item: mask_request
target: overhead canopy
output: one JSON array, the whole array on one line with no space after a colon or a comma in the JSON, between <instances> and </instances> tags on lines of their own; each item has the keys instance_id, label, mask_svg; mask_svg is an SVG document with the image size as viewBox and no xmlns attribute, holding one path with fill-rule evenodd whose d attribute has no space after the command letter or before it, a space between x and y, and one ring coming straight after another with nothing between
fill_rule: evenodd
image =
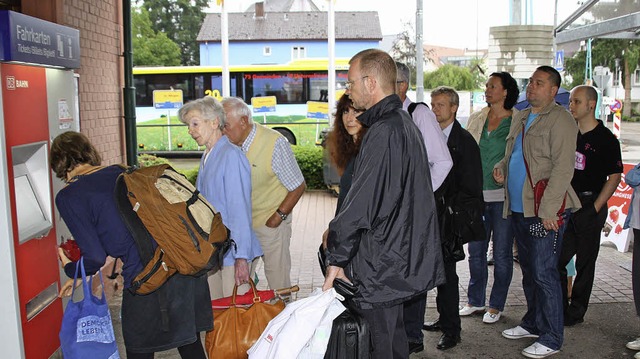
<instances>
[{"instance_id":1,"label":"overhead canopy","mask_svg":"<svg viewBox=\"0 0 640 359\"><path fill-rule=\"evenodd\" d=\"M556 43L561 44L584 40L590 38L607 38L640 40L640 0L586 0L577 10L559 25L556 28Z\"/></svg>"}]
</instances>

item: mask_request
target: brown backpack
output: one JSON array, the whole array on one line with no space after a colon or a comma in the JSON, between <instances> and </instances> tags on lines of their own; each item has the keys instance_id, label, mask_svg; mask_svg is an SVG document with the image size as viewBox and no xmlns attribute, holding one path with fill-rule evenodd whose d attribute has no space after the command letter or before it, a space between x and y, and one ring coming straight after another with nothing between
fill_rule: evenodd
<instances>
[{"instance_id":1,"label":"brown backpack","mask_svg":"<svg viewBox=\"0 0 640 359\"><path fill-rule=\"evenodd\" d=\"M185 177L166 164L140 168L132 167L127 169L118 177L114 194L122 218L135 240L144 268L133 280L130 290L137 294L148 294L160 287L169 277L176 273L197 276L222 265L223 257L232 242L229 238L229 230L223 225L220 213L216 211Z\"/></svg>"}]
</instances>

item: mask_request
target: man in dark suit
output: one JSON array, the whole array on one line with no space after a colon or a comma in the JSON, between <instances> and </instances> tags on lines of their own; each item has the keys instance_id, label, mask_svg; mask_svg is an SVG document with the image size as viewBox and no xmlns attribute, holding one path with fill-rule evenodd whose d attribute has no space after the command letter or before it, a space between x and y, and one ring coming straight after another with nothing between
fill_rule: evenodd
<instances>
[{"instance_id":1,"label":"man in dark suit","mask_svg":"<svg viewBox=\"0 0 640 359\"><path fill-rule=\"evenodd\" d=\"M482 193L482 171L479 147L470 133L464 129L456 119L456 113L459 106L459 96L453 88L443 86L435 89L431 94L431 107L447 140L447 144L453 161L453 167L443 184L437 192L443 191L441 196L436 195L436 198L442 198L438 212L441 225L441 237L446 279L446 283L437 287L438 292L436 301L440 319L432 323L425 323L424 329L430 331L441 330L443 333L437 345L438 349L445 350L456 346L461 340L460 334L461 328L458 305L459 301L458 283L459 279L456 272L456 262L464 258L463 244L473 240L483 240L485 235L482 219L483 198Z\"/></svg>"}]
</instances>

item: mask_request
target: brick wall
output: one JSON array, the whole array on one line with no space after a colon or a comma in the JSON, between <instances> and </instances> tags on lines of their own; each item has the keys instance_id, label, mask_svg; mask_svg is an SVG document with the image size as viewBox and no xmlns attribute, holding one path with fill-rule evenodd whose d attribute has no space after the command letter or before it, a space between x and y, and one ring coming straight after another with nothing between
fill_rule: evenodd
<instances>
[{"instance_id":1,"label":"brick wall","mask_svg":"<svg viewBox=\"0 0 640 359\"><path fill-rule=\"evenodd\" d=\"M80 30L81 68L76 71L80 75L79 88L80 114L81 132L87 135L100 152L103 157L104 164L125 163L123 120L121 61L121 27L120 0L64 0L63 11L64 16L61 24Z\"/></svg>"}]
</instances>

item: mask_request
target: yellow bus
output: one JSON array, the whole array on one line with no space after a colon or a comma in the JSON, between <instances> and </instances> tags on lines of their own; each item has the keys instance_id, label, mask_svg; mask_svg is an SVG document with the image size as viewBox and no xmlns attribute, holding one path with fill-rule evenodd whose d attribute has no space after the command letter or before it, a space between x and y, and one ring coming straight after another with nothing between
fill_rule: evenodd
<instances>
[{"instance_id":1,"label":"yellow bus","mask_svg":"<svg viewBox=\"0 0 640 359\"><path fill-rule=\"evenodd\" d=\"M328 59L298 59L285 64L271 64L230 66L230 95L242 98L249 106L253 97L274 96L277 103L275 111L265 115L254 113L254 120L266 124L282 133L293 144L315 144L317 131L329 126L330 121L307 119L307 101L328 102ZM156 139L146 135L147 130L173 123L171 126L179 126L175 118L177 110L170 111L153 108L153 90L182 90L184 103L208 95L221 99L222 89L222 68L214 66L181 66L179 67L135 67L133 71L136 94L136 115L138 127L139 146L141 150L160 150L191 149L187 144L194 141L186 141L178 132L187 133L185 129L173 129L173 136L162 135L169 143L166 149L160 143L152 145ZM343 94L347 79L348 59L336 59L336 98ZM146 139L141 143L140 138Z\"/></svg>"}]
</instances>

